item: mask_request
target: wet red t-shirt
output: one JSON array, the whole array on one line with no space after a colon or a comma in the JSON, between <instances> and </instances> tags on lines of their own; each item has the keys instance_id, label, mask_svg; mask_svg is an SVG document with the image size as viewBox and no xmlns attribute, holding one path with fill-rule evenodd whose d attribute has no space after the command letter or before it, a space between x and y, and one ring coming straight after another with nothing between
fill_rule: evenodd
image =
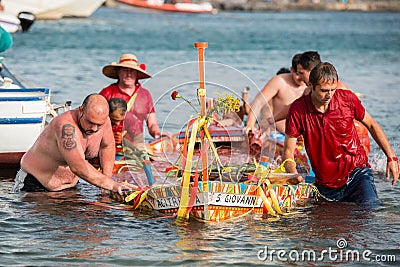
<instances>
[{"instance_id":1,"label":"wet red t-shirt","mask_svg":"<svg viewBox=\"0 0 400 267\"><path fill-rule=\"evenodd\" d=\"M143 133L143 124L144 120L146 120L148 115L155 112L153 104L152 96L148 90L144 88L139 84L136 89L135 93L137 94L132 108L126 112L124 123L124 126L127 131L129 135L134 136L138 134ZM128 103L132 96L125 93L126 92L121 91L116 82L101 90L100 94L104 96L108 100L112 98L122 98Z\"/></svg>"},{"instance_id":2,"label":"wet red t-shirt","mask_svg":"<svg viewBox=\"0 0 400 267\"><path fill-rule=\"evenodd\" d=\"M286 119L286 134L292 137L296 137L303 135L307 153L310 159L313 170L316 176L316 184L332 188L339 188L345 185L351 172L356 168L368 165L368 159L365 151L359 139L354 123L354 119L361 120L365 117L365 109L356 95L349 90L345 90L337 89L334 94L327 110L325 113L318 112L311 101L311 94L303 96L295 101L291 106Z\"/></svg>"}]
</instances>

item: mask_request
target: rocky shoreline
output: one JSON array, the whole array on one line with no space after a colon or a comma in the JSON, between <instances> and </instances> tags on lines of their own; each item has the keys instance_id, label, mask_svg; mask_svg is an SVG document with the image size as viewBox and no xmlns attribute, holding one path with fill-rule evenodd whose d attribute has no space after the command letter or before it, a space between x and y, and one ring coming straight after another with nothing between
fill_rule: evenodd
<instances>
[{"instance_id":1,"label":"rocky shoreline","mask_svg":"<svg viewBox=\"0 0 400 267\"><path fill-rule=\"evenodd\" d=\"M247 11L251 12L274 11L293 11L297 10L306 11L354 11L377 12L400 12L400 0L208 0L219 11ZM118 3L114 0L106 0L104 6L113 7ZM207 1L207 0L193 0L190 2L199 3Z\"/></svg>"},{"instance_id":2,"label":"rocky shoreline","mask_svg":"<svg viewBox=\"0 0 400 267\"><path fill-rule=\"evenodd\" d=\"M312 11L355 11L378 12L400 12L400 1L391 0L385 1L359 0L338 1L328 0L313 0L315 1L302 0L295 1L289 0L236 0L211 0L212 5L219 10L234 10L258 12L265 11L293 11L297 10Z\"/></svg>"}]
</instances>

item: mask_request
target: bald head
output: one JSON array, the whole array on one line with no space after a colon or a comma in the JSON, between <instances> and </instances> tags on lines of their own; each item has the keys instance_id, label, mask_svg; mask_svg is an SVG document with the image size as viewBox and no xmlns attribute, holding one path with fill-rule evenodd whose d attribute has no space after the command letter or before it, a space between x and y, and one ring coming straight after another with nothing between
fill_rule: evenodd
<instances>
[{"instance_id":1,"label":"bald head","mask_svg":"<svg viewBox=\"0 0 400 267\"><path fill-rule=\"evenodd\" d=\"M88 135L95 133L99 130L101 126L105 124L108 119L109 111L108 103L106 99L102 96L98 94L91 94L86 97L82 104L80 108L79 123L81 130Z\"/></svg>"},{"instance_id":2,"label":"bald head","mask_svg":"<svg viewBox=\"0 0 400 267\"><path fill-rule=\"evenodd\" d=\"M89 110L94 113L100 116L104 115L105 113L108 117L109 110L109 106L107 101L102 95L98 94L89 94L84 100L82 104L82 109L83 113L85 113Z\"/></svg>"}]
</instances>

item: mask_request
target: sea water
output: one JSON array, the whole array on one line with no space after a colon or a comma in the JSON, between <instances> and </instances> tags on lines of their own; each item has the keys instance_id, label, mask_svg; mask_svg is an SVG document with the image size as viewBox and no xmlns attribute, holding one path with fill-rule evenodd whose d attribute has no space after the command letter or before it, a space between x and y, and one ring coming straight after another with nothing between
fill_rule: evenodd
<instances>
[{"instance_id":1,"label":"sea water","mask_svg":"<svg viewBox=\"0 0 400 267\"><path fill-rule=\"evenodd\" d=\"M31 87L46 87L52 89L52 102L61 103L71 99L74 107L78 107L87 94L97 92L113 81L101 74L102 67L118 59L121 53L134 53L154 78L142 83L153 93L158 119L164 131L174 132L188 120L193 112L189 108L171 100L169 95L175 88L190 99L195 99L195 92L198 87L197 51L193 46L194 42L209 42L205 52L208 95L213 96L214 91L224 91L238 95L245 86L250 86L251 100L280 67L289 67L293 54L311 50L319 52L323 61L329 61L336 66L340 79L363 96L362 101L369 113L380 123L395 151L399 156L400 106L400 13L328 12L267 12L263 13L221 12L216 15L194 15L139 12L133 9L120 6L116 8L101 8L88 19L66 19L51 21L37 21L28 32L13 34L14 46L4 53L6 66L23 82ZM3 173L0 186L0 265L7 266L250 266L270 265L291 266L351 266L364 265L398 266L400 259L400 225L399 184L393 187L385 178L386 157L372 140L370 161L375 174L376 187L383 204L380 208L367 209L347 203L329 203L305 208L296 213L273 220L259 220L240 219L229 222L203 223L191 220L178 223L172 218L159 218L135 211L124 211L95 206L87 203L102 200L100 190L82 181L75 190L53 193L33 193L9 194L13 179ZM300 257L315 251L316 258Z\"/></svg>"}]
</instances>

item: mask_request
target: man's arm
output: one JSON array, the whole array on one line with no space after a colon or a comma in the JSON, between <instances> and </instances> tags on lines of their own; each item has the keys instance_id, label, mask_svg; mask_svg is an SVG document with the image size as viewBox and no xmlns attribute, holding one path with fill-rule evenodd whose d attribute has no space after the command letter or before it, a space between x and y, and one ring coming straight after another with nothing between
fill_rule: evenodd
<instances>
[{"instance_id":1,"label":"man's arm","mask_svg":"<svg viewBox=\"0 0 400 267\"><path fill-rule=\"evenodd\" d=\"M386 170L386 178L389 179L390 177L390 171L393 175L392 186L397 182L399 175L399 165L397 160L395 160L396 156L390 144L386 135L379 124L370 116L368 112L365 112L364 118L362 122L366 127L375 141L384 152L388 159Z\"/></svg>"},{"instance_id":2,"label":"man's arm","mask_svg":"<svg viewBox=\"0 0 400 267\"><path fill-rule=\"evenodd\" d=\"M103 174L107 176L111 177L114 165L115 157L115 139L113 135L113 131L112 130L110 121L108 119L108 121L103 127L104 134L100 144L99 154L99 158Z\"/></svg>"},{"instance_id":3,"label":"man's arm","mask_svg":"<svg viewBox=\"0 0 400 267\"><path fill-rule=\"evenodd\" d=\"M148 115L146 122L150 135L154 137L155 138L159 138L161 135L160 129L157 122L156 115L154 112Z\"/></svg>"},{"instance_id":4,"label":"man's arm","mask_svg":"<svg viewBox=\"0 0 400 267\"><path fill-rule=\"evenodd\" d=\"M69 123L68 122L57 126L56 134L57 144L62 157L63 157L72 172L79 177L94 185L115 192L119 192L122 196L122 189L132 189L135 187L127 183L119 183L115 181L109 176L104 175L95 169L89 162L85 160L85 157L81 142L82 138L79 128L73 123Z\"/></svg>"},{"instance_id":5,"label":"man's arm","mask_svg":"<svg viewBox=\"0 0 400 267\"><path fill-rule=\"evenodd\" d=\"M292 159L287 161L286 161L284 166L287 172L289 173L293 173L297 174L298 173L294 159L294 154L295 150L297 147L297 139L298 138L285 135L284 147L283 156L282 160L284 161L287 159ZM303 181L303 177L298 175L297 179L301 182Z\"/></svg>"},{"instance_id":6,"label":"man's arm","mask_svg":"<svg viewBox=\"0 0 400 267\"><path fill-rule=\"evenodd\" d=\"M242 107L243 109L244 115L248 115L250 111L250 106L248 102L249 101L249 97L248 88L247 88L242 91L242 96L241 96L243 103Z\"/></svg>"},{"instance_id":7,"label":"man's arm","mask_svg":"<svg viewBox=\"0 0 400 267\"><path fill-rule=\"evenodd\" d=\"M286 105L282 107L281 110L274 115L274 121L277 122L284 120L285 120L289 110L290 106L291 105Z\"/></svg>"},{"instance_id":8,"label":"man's arm","mask_svg":"<svg viewBox=\"0 0 400 267\"><path fill-rule=\"evenodd\" d=\"M255 125L257 118L260 113L261 109L272 99L276 96L279 90L280 86L281 78L277 76L274 76L264 87L261 91L256 97L253 101L250 106L250 110L248 114L248 118L245 129L247 134L250 130L254 131L255 129Z\"/></svg>"}]
</instances>

